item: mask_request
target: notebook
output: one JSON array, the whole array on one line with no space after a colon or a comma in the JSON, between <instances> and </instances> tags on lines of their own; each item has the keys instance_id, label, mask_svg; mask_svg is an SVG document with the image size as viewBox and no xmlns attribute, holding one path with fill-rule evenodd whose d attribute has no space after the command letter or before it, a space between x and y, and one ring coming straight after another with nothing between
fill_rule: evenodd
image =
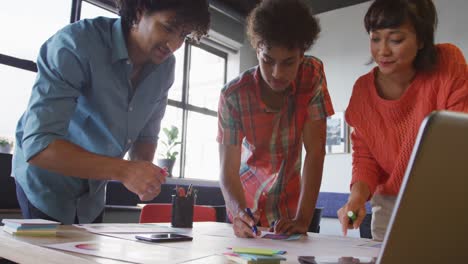
<instances>
[{"instance_id":1,"label":"notebook","mask_svg":"<svg viewBox=\"0 0 468 264\"><path fill-rule=\"evenodd\" d=\"M60 223L58 222L40 219L3 219L1 223L4 223L3 230L8 233L13 235L34 236L55 236L57 232L57 227Z\"/></svg>"},{"instance_id":2,"label":"notebook","mask_svg":"<svg viewBox=\"0 0 468 264\"><path fill-rule=\"evenodd\" d=\"M420 128L390 222L377 263L384 264L398 263L402 264L411 263L468 263L468 114L441 111L434 112L426 118Z\"/></svg>"}]
</instances>

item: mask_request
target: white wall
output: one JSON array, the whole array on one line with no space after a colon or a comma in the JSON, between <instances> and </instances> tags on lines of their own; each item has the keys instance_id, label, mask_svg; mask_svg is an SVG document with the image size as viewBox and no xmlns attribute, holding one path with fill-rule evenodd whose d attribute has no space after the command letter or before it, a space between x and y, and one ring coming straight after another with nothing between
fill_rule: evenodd
<instances>
[{"instance_id":1,"label":"white wall","mask_svg":"<svg viewBox=\"0 0 468 264\"><path fill-rule=\"evenodd\" d=\"M355 80L360 76L368 72L373 66L365 65L370 59L368 36L364 28L363 19L370 2L357 5L324 13L318 15L322 29L321 33L317 42L309 53L321 59L324 63L330 94L336 111L344 111L347 106ZM438 10L439 24L435 42L452 42L462 49L466 57L468 53L468 35L466 29L468 25L468 0L433 0ZM351 177L351 154L334 154L326 156L321 191L338 192L349 192L349 184Z\"/></svg>"},{"instance_id":2,"label":"white wall","mask_svg":"<svg viewBox=\"0 0 468 264\"><path fill-rule=\"evenodd\" d=\"M255 50L251 47L251 45L247 36L246 35L244 44L242 47L239 52L240 52L240 72L242 72L258 64L258 63Z\"/></svg>"},{"instance_id":3,"label":"white wall","mask_svg":"<svg viewBox=\"0 0 468 264\"><path fill-rule=\"evenodd\" d=\"M468 0L434 0L435 5L437 9L438 13L439 22L438 27L436 34L436 42L440 43L449 42L454 44L458 46L463 52L466 59L468 56L468 14L467 16L468 8Z\"/></svg>"}]
</instances>

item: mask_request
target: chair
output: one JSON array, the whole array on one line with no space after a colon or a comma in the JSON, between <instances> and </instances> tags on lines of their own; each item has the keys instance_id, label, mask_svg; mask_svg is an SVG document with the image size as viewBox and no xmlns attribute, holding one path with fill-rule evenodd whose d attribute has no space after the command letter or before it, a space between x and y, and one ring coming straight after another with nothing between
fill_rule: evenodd
<instances>
[{"instance_id":1,"label":"chair","mask_svg":"<svg viewBox=\"0 0 468 264\"><path fill-rule=\"evenodd\" d=\"M309 226L308 232L320 233L320 224L322 216L322 213L324 208L322 207L316 207L314 210L314 212L313 217Z\"/></svg>"},{"instance_id":2,"label":"chair","mask_svg":"<svg viewBox=\"0 0 468 264\"><path fill-rule=\"evenodd\" d=\"M148 204L144 205L141 211L139 223L152 223L171 222L172 208L172 204L168 203L160 203L156 204ZM210 206L194 205L193 220L196 222L217 221L217 216L216 209Z\"/></svg>"},{"instance_id":3,"label":"chair","mask_svg":"<svg viewBox=\"0 0 468 264\"><path fill-rule=\"evenodd\" d=\"M19 209L20 207L17 200L16 191L16 186L15 181L13 177L11 177L12 163L12 155L10 154L0 153L0 184L2 192L2 198L0 201L0 209Z\"/></svg>"},{"instance_id":4,"label":"chair","mask_svg":"<svg viewBox=\"0 0 468 264\"><path fill-rule=\"evenodd\" d=\"M361 224L359 230L361 239L362 238L367 238L372 239L371 225L372 219L372 213L367 213L362 223Z\"/></svg>"}]
</instances>

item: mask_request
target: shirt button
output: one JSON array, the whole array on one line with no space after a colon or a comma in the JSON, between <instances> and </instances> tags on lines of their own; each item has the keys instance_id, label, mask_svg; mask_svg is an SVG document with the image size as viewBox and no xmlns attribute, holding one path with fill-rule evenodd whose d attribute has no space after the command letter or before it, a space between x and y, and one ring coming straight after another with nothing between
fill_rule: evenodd
<instances>
[{"instance_id":1,"label":"shirt button","mask_svg":"<svg viewBox=\"0 0 468 264\"><path fill-rule=\"evenodd\" d=\"M129 112L132 112L133 111L133 107L129 107Z\"/></svg>"},{"instance_id":2,"label":"shirt button","mask_svg":"<svg viewBox=\"0 0 468 264\"><path fill-rule=\"evenodd\" d=\"M264 192L261 193L263 194L261 195L266 196L266 193Z\"/></svg>"},{"instance_id":3,"label":"shirt button","mask_svg":"<svg viewBox=\"0 0 468 264\"><path fill-rule=\"evenodd\" d=\"M132 143L132 140L131 139L127 139L127 143L130 144Z\"/></svg>"},{"instance_id":4,"label":"shirt button","mask_svg":"<svg viewBox=\"0 0 468 264\"><path fill-rule=\"evenodd\" d=\"M130 60L126 60L126 64L130 65L131 64Z\"/></svg>"}]
</instances>

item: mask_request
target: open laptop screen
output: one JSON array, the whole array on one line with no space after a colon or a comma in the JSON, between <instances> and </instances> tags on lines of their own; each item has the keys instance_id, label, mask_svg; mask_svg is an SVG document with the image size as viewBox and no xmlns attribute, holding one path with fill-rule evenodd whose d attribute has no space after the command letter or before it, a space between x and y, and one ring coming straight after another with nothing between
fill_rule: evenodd
<instances>
[{"instance_id":1,"label":"open laptop screen","mask_svg":"<svg viewBox=\"0 0 468 264\"><path fill-rule=\"evenodd\" d=\"M403 181L396 203L378 262L382 264L404 263L468 263L468 115L445 111L433 113L426 118L421 126Z\"/></svg>"}]
</instances>

